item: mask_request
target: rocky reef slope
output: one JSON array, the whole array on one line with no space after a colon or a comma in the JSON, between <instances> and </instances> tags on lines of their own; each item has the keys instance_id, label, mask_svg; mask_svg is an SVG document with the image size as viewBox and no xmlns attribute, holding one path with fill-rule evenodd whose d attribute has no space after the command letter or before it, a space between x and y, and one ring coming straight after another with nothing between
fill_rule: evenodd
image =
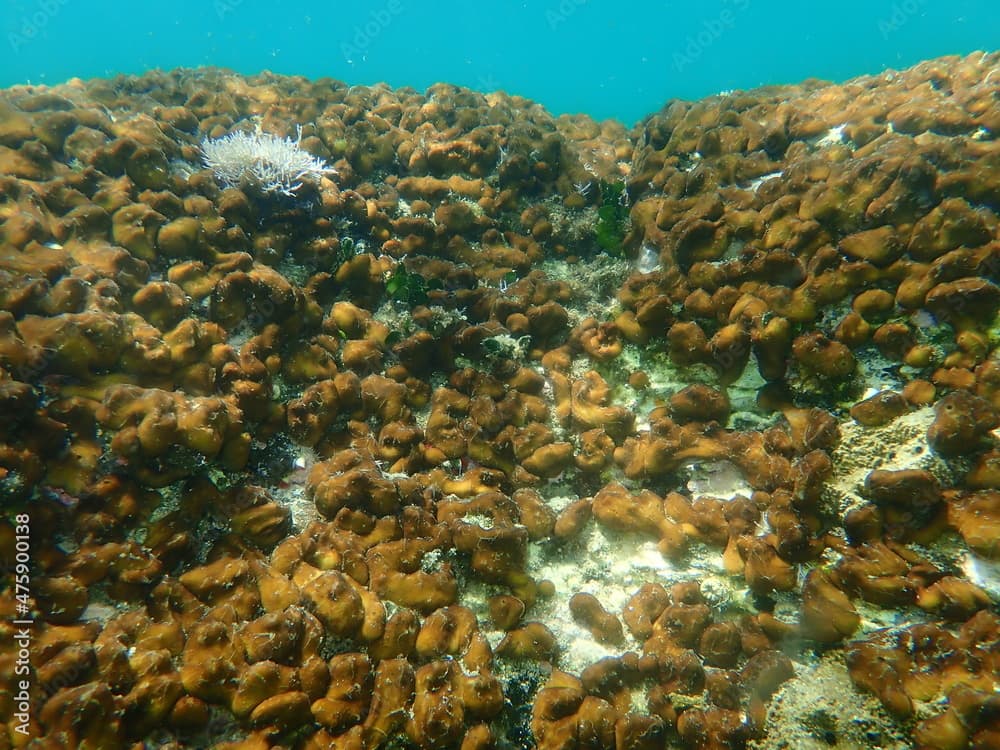
<instances>
[{"instance_id":1,"label":"rocky reef slope","mask_svg":"<svg viewBox=\"0 0 1000 750\"><path fill-rule=\"evenodd\" d=\"M437 85L425 92L213 70L188 70L0 91L0 538L4 559L3 640L13 642L17 619L31 619L29 701L18 701L17 653L0 653L1 748L189 748L651 748L842 747L994 748L1000 746L1000 589L991 567L1000 554L1000 363L996 358L1000 263L1000 55L979 53L834 85L814 82L670 103L635 126L550 114L528 99ZM272 134L322 167L285 192L256 189L204 167L203 144L236 131ZM16 550L30 543L30 608L18 612Z\"/></svg>"}]
</instances>

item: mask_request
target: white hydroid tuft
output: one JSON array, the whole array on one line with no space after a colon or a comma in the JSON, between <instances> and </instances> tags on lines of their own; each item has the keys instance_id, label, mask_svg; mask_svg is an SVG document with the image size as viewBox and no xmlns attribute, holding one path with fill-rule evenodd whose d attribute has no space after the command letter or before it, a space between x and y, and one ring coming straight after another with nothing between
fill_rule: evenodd
<instances>
[{"instance_id":1,"label":"white hydroid tuft","mask_svg":"<svg viewBox=\"0 0 1000 750\"><path fill-rule=\"evenodd\" d=\"M281 194L293 197L305 182L315 182L325 175L334 174L335 170L324 161L301 148L301 125L297 129L296 140L262 132L259 126L255 132L235 131L223 137L203 140L201 146L204 164L211 170L218 181L226 186L242 188L265 195Z\"/></svg>"}]
</instances>

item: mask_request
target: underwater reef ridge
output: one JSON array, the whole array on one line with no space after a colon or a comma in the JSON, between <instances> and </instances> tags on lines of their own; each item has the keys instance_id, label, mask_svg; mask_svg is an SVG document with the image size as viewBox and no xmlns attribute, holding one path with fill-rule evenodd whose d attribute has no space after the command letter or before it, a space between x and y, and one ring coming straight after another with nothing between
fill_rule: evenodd
<instances>
[{"instance_id":1,"label":"underwater reef ridge","mask_svg":"<svg viewBox=\"0 0 1000 750\"><path fill-rule=\"evenodd\" d=\"M979 52L834 84L814 80L670 103L635 125L562 115L521 97L438 84L424 92L210 68L0 89L0 637L15 648L0 651L1 748L113 750L117 748L569 750L904 748L988 750L1000 743L1000 56Z\"/></svg>"}]
</instances>

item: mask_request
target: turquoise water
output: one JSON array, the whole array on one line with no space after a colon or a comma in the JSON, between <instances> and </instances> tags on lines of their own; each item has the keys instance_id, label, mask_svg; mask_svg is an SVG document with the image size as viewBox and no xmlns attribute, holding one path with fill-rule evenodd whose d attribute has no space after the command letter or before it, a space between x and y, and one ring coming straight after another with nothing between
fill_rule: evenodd
<instances>
[{"instance_id":1,"label":"turquoise water","mask_svg":"<svg viewBox=\"0 0 1000 750\"><path fill-rule=\"evenodd\" d=\"M0 87L20 83L58 83L75 76L85 78L181 66L219 65L250 74L266 68L279 73L334 77L354 85L380 82L423 89L435 81L446 81L482 90L502 89L538 100L555 113L585 112L599 118L616 117L630 124L674 97L697 98L723 90L797 81L810 77L839 80L888 68L903 68L925 58L1000 47L1000 16L995 3L982 0L863 2L856 0L804 4L758 0L718 0L696 3L658 2L627 3L620 0L551 0L547 2L377 0L370 2L300 4L280 12L261 0L187 0L138 4L92 0L3 0Z\"/></svg>"}]
</instances>

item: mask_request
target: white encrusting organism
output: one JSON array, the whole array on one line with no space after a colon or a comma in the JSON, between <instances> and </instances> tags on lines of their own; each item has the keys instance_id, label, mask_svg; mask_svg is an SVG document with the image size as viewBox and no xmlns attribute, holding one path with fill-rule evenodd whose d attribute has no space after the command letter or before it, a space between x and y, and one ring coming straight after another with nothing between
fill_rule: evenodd
<instances>
[{"instance_id":1,"label":"white encrusting organism","mask_svg":"<svg viewBox=\"0 0 1000 750\"><path fill-rule=\"evenodd\" d=\"M315 182L325 175L335 174L335 170L324 161L301 148L302 126L297 126L297 138L293 140L262 132L259 126L254 132L236 131L216 139L205 138L201 144L203 162L213 173L216 179L227 186L251 190L264 195L280 194L293 197L305 182Z\"/></svg>"}]
</instances>

